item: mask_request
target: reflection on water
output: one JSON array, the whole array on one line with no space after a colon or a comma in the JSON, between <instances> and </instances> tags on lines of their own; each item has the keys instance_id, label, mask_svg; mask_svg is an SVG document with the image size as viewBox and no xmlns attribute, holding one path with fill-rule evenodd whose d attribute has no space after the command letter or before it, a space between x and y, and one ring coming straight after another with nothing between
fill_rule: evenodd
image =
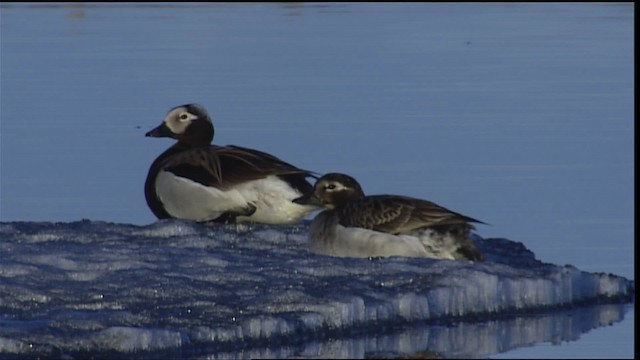
<instances>
[{"instance_id":1,"label":"reflection on water","mask_svg":"<svg viewBox=\"0 0 640 360\"><path fill-rule=\"evenodd\" d=\"M431 356L449 358L481 358L506 352L518 348L531 346L541 343L559 344L578 340L583 334L600 327L608 326L621 321L631 305L600 305L538 315L474 323L462 323L432 326L418 326L395 331L391 334L356 337L342 337L321 342L314 342L292 347L244 349L233 352L214 353L203 350L207 355L202 358L286 358L291 357L314 358L356 358L413 356L423 358Z\"/></svg>"}]
</instances>

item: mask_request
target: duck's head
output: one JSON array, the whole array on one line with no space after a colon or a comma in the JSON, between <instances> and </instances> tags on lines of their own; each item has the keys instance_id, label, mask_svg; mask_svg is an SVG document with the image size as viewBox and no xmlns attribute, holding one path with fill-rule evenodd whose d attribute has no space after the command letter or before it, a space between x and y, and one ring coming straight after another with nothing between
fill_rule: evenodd
<instances>
[{"instance_id":1,"label":"duck's head","mask_svg":"<svg viewBox=\"0 0 640 360\"><path fill-rule=\"evenodd\" d=\"M167 114L163 122L157 127L146 133L145 136L150 137L170 137L186 144L197 146L210 144L213 139L214 131L213 125L210 117L203 106L196 104L187 104L172 108Z\"/></svg>"},{"instance_id":2,"label":"duck's head","mask_svg":"<svg viewBox=\"0 0 640 360\"><path fill-rule=\"evenodd\" d=\"M294 203L321 206L330 209L334 209L343 205L350 201L359 199L364 197L364 193L358 182L353 178L347 175L339 173L327 173L317 180L312 191L300 197L293 200Z\"/></svg>"}]
</instances>

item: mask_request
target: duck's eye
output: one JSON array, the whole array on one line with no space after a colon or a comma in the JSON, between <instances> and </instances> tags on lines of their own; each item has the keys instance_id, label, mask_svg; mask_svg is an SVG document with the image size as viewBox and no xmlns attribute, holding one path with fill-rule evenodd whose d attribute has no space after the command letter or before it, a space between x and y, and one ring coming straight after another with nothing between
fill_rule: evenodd
<instances>
[{"instance_id":1,"label":"duck's eye","mask_svg":"<svg viewBox=\"0 0 640 360\"><path fill-rule=\"evenodd\" d=\"M336 189L336 185L334 184L330 184L326 186L326 189L331 190L332 190Z\"/></svg>"},{"instance_id":2,"label":"duck's eye","mask_svg":"<svg viewBox=\"0 0 640 360\"><path fill-rule=\"evenodd\" d=\"M189 119L189 117L187 113L181 113L178 118L179 118L180 121L185 121Z\"/></svg>"}]
</instances>

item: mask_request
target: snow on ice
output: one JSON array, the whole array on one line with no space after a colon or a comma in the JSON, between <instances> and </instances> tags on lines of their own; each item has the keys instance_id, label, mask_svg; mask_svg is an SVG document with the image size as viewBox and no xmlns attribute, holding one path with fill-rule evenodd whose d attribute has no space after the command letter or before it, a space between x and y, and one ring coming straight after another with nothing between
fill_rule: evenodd
<instances>
[{"instance_id":1,"label":"snow on ice","mask_svg":"<svg viewBox=\"0 0 640 360\"><path fill-rule=\"evenodd\" d=\"M558 266L541 262L523 244L505 239L475 239L488 260L482 263L401 257L369 259L336 258L309 253L306 246L307 223L294 226L236 225L207 226L178 220L163 220L144 227L85 220L71 223L25 222L0 223L0 356L61 356L72 358L105 354L110 356L193 357L207 353L222 357L362 357L383 349L399 355L431 350L445 356L485 356L541 341L572 340L590 329L620 321L634 295L634 282L611 274L583 272L569 265ZM565 316L549 316L549 312L574 311L569 325Z\"/></svg>"}]
</instances>

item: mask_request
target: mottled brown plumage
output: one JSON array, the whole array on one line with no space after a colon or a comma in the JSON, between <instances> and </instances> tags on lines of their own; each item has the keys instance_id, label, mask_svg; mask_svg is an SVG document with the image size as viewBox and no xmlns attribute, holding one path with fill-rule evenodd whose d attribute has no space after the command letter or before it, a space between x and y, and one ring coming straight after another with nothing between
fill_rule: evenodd
<instances>
[{"instance_id":1,"label":"mottled brown plumage","mask_svg":"<svg viewBox=\"0 0 640 360\"><path fill-rule=\"evenodd\" d=\"M405 233L422 227L434 227L446 225L459 225L471 229L475 228L469 222L481 223L480 221L454 212L428 201L399 195L373 195L354 200L346 203L337 210L340 214L341 224L345 226L355 226L395 234Z\"/></svg>"}]
</instances>

